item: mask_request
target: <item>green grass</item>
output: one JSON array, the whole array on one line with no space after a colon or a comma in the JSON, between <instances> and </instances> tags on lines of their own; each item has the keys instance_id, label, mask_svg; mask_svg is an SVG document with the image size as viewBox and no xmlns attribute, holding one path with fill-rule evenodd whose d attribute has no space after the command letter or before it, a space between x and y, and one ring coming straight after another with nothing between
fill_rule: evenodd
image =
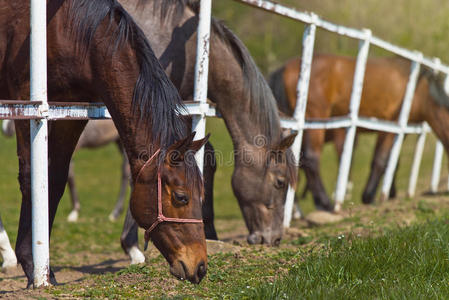
<instances>
[{"instance_id":1,"label":"green grass","mask_svg":"<svg viewBox=\"0 0 449 300\"><path fill-rule=\"evenodd\" d=\"M323 249L306 257L304 261L294 264L287 276L275 281L273 285L261 284L254 289L245 293L246 297L257 299L408 299L448 299L449 293L449 221L445 218L410 227L386 231L382 236L373 238L341 237L331 239Z\"/></svg>"}]
</instances>

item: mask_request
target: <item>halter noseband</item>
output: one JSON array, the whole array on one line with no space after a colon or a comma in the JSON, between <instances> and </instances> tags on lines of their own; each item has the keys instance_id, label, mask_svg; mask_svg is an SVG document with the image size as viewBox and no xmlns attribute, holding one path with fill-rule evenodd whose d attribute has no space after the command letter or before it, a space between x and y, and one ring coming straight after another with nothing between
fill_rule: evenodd
<instances>
[{"instance_id":1,"label":"halter noseband","mask_svg":"<svg viewBox=\"0 0 449 300\"><path fill-rule=\"evenodd\" d=\"M203 219L193 219L173 218L167 217L163 215L162 206L162 189L161 174L158 166L157 177L158 175L158 194L157 209L158 213L157 218L148 229L145 230L145 245L144 250L146 250L150 239L150 235L153 230L157 227L157 225L163 222L187 223L203 223ZM156 156L160 153L160 149L158 149L144 164L140 170L136 178L136 184L144 168L150 164Z\"/></svg>"}]
</instances>

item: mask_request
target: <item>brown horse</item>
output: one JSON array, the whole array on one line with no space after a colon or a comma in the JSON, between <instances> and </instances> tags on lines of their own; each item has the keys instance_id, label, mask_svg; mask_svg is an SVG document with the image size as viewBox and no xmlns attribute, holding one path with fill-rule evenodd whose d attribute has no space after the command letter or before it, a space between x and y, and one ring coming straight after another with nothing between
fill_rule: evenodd
<instances>
[{"instance_id":1,"label":"brown horse","mask_svg":"<svg viewBox=\"0 0 449 300\"><path fill-rule=\"evenodd\" d=\"M249 232L248 243L279 244L283 232L282 222L285 197L288 184L295 184L297 171L292 154L288 149L294 139L294 135L283 137L275 100L269 87L243 43L222 23L213 18L211 31L210 48L209 83L208 98L215 103L224 120L234 145L235 167L232 179L232 187L239 204ZM119 0L143 29L162 65L184 99L192 99L194 87L194 69L196 58L198 14L199 2L188 0ZM215 168L213 148L207 144L204 174L205 182L205 201L203 207L203 215L205 223L206 237L216 239L217 235L213 223L213 176ZM132 239L127 242L126 230L121 242L126 247Z\"/></svg>"},{"instance_id":2,"label":"brown horse","mask_svg":"<svg viewBox=\"0 0 449 300\"><path fill-rule=\"evenodd\" d=\"M347 57L331 55L315 55L313 60L306 114L306 118L326 118L347 115L349 104L355 67L355 59ZM410 62L399 57L369 59L367 63L359 115L366 117L374 117L385 120L396 121L400 111L410 71ZM427 121L437 136L443 143L447 151L449 151L449 132L445 129L449 124L449 98L443 87L442 79L426 67L423 67L417 84L410 114L409 121L414 123ZM312 191L316 205L330 209L331 205L322 183L319 171L319 161L323 143L327 140L336 140L341 154L343 138L345 134L344 128L330 131L320 130L306 130L304 134L302 165L305 171L309 187ZM280 103L279 108L287 114L292 114L296 103L296 85L300 70L300 59L292 59L272 75L270 81ZM381 177L385 170L395 135L389 133L379 132L375 151L371 166L371 172L361 200L365 203L372 203ZM390 197L395 194L394 187L390 192Z\"/></svg>"},{"instance_id":3,"label":"brown horse","mask_svg":"<svg viewBox=\"0 0 449 300\"><path fill-rule=\"evenodd\" d=\"M116 143L117 146L122 157L121 174L121 179L119 193L115 206L109 217L110 221L115 221L123 211L124 200L126 195L126 191L129 183L130 175L130 170L125 151L120 141L120 138L117 130L112 120L91 120L86 125L78 141L75 151L85 148L90 149L95 149L106 145L110 143ZM72 210L66 219L70 222L76 222L78 219L81 206L76 186L74 162L71 160L69 170L67 184L69 188L70 196L72 204ZM2 131L5 136L10 137L15 135L15 131L14 122L11 120L4 120L2 124Z\"/></svg>"},{"instance_id":4,"label":"brown horse","mask_svg":"<svg viewBox=\"0 0 449 300\"><path fill-rule=\"evenodd\" d=\"M146 239L151 239L167 260L173 275L197 283L203 278L206 272L207 257L203 225L199 223L186 223L164 222L155 227L159 212L169 217L188 219L201 219L202 178L193 158L193 153L203 145L206 140L194 141L179 113L179 108L182 102L176 89L166 76L143 33L124 9L114 0L52 0L47 3L48 47L48 100L70 102L83 100L104 102L110 112L124 145L130 164L134 186L131 198L131 211L138 224L147 230ZM1 81L0 99L29 99L29 39L30 27L29 22L30 4L28 0L2 2L0 24ZM49 123L49 207L50 229L53 223L58 204L65 188L70 160L86 121L58 121ZM33 281L33 266L31 244L30 147L30 121L16 120L16 125L19 163L19 179L22 196L22 203L16 249L17 257L25 272L30 286ZM55 284L54 274L50 271L50 281ZM163 212L158 207L158 201L162 206ZM157 157L147 161L156 153Z\"/></svg>"}]
</instances>

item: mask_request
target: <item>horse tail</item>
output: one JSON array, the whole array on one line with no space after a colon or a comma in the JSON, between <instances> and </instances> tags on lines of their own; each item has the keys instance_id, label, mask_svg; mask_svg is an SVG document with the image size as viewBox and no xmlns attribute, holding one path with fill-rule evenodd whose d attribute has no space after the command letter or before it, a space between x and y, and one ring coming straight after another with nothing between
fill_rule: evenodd
<instances>
[{"instance_id":1,"label":"horse tail","mask_svg":"<svg viewBox=\"0 0 449 300\"><path fill-rule=\"evenodd\" d=\"M268 82L271 89L276 100L279 110L283 113L289 115L294 114L289 105L286 93L283 78L283 74L286 66L282 66L282 67L273 72L269 75Z\"/></svg>"}]
</instances>

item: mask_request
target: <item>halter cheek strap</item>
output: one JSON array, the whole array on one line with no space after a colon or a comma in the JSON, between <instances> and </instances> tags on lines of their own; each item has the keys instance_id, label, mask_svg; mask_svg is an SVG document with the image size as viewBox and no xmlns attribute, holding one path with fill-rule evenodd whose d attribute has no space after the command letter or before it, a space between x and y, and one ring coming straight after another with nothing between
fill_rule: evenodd
<instances>
[{"instance_id":1,"label":"halter cheek strap","mask_svg":"<svg viewBox=\"0 0 449 300\"><path fill-rule=\"evenodd\" d=\"M157 218L148 229L145 230L145 245L144 250L146 250L150 239L150 235L153 230L157 227L157 225L163 222L187 223L203 223L203 219L193 219L173 218L167 217L163 215L162 202L162 188L161 173L158 167L157 177L158 175L158 181L157 186L158 192L157 209L158 213ZM136 182L137 182L144 168L147 167L160 152L159 148L145 163L140 170L136 178Z\"/></svg>"}]
</instances>

